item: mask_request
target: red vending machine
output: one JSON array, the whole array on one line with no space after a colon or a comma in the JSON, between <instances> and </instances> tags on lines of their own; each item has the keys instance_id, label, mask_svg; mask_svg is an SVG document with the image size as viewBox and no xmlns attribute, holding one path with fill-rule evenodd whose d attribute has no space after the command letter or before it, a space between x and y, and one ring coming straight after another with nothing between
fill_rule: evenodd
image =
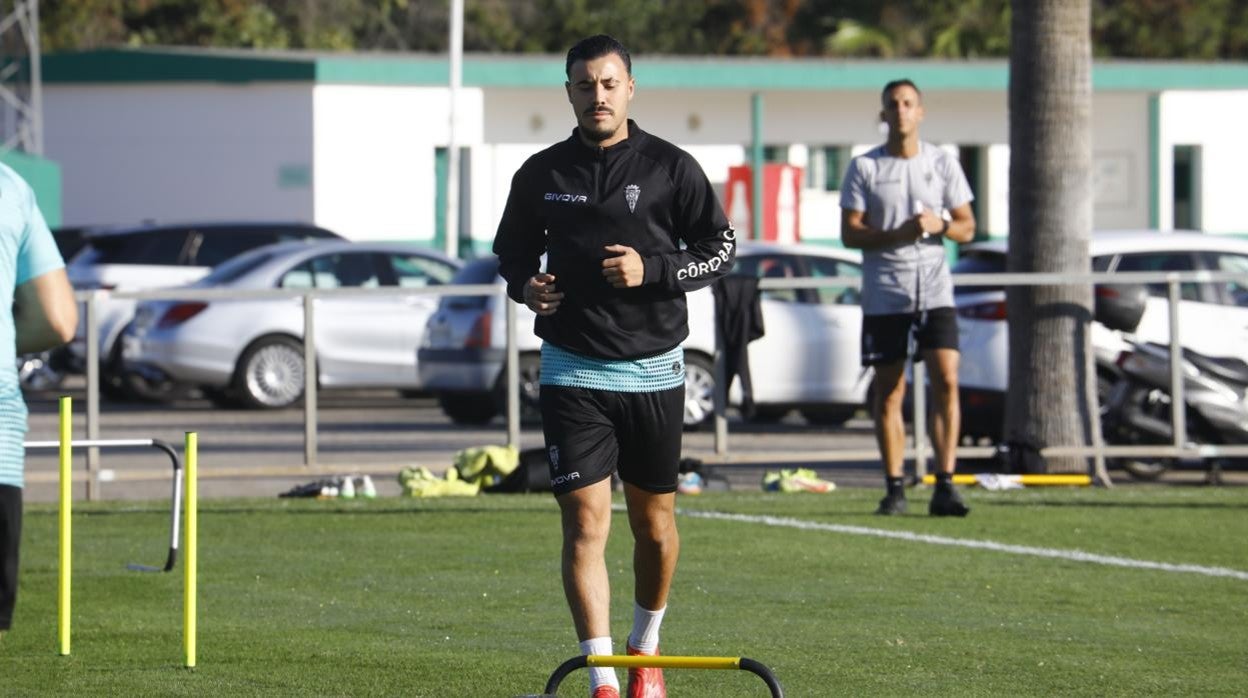
<instances>
[{"instance_id":1,"label":"red vending machine","mask_svg":"<svg viewBox=\"0 0 1248 698\"><path fill-rule=\"evenodd\" d=\"M740 239L764 240L778 242L795 242L800 240L800 195L803 173L803 168L782 164L763 164L763 210L761 234L753 230L752 195L753 184L751 167L747 165L730 167L725 189L725 210Z\"/></svg>"}]
</instances>

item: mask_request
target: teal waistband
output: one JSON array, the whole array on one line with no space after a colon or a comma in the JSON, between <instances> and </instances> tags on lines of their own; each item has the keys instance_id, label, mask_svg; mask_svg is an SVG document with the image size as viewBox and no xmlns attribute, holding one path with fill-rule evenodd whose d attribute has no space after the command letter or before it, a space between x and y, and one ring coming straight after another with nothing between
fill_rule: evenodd
<instances>
[{"instance_id":1,"label":"teal waistband","mask_svg":"<svg viewBox=\"0 0 1248 698\"><path fill-rule=\"evenodd\" d=\"M683 386L685 373L683 348L679 346L662 354L638 359L622 360L605 360L574 353L546 342L541 349L540 384L545 385L593 389L620 392L656 392Z\"/></svg>"}]
</instances>

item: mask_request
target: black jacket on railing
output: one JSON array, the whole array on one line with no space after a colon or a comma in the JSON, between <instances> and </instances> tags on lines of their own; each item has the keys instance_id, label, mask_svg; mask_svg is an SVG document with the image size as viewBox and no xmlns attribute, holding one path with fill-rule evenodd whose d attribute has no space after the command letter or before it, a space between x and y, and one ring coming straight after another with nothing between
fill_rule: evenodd
<instances>
[{"instance_id":1,"label":"black jacket on railing","mask_svg":"<svg viewBox=\"0 0 1248 698\"><path fill-rule=\"evenodd\" d=\"M724 382L725 396L734 376L740 377L743 396L741 407L742 416L748 419L752 418L754 410L748 352L748 343L765 335L758 288L759 281L756 277L737 274L730 274L719 279L712 287L715 300L716 330L726 368Z\"/></svg>"}]
</instances>

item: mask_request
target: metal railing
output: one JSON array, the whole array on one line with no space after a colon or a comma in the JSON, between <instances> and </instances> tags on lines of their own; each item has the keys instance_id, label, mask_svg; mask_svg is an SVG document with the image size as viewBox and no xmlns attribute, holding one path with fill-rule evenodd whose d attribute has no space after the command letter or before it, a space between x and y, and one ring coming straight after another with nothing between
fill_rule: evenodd
<instances>
[{"instance_id":1,"label":"metal railing","mask_svg":"<svg viewBox=\"0 0 1248 698\"><path fill-rule=\"evenodd\" d=\"M1198 283L1237 282L1248 286L1248 274L1237 272L1189 271L1185 272L1128 272L957 274L953 276L955 286L985 286L989 287L1063 285L1167 284L1172 444L1167 446L1114 446L1102 444L1054 445L1039 449L1042 456L1094 457L1097 476L1105 481L1104 459L1130 457L1195 458L1248 457L1248 446L1197 444L1187 441L1186 419L1180 337L1180 283ZM925 391L915 389L914 394L913 436L904 457L916 460L916 470L920 480L926 473L926 456L927 452ZM759 290L810 288L829 286L861 286L861 280L855 276L793 279L760 279ZM716 454L727 455L727 428L724 396L728 387L717 381L716 428ZM874 449L819 454L820 460L845 461L878 457ZM982 458L994 456L997 448L960 446L955 450L958 458ZM912 364L914 386L925 385L926 378L922 362ZM717 372L722 362L717 347L716 355Z\"/></svg>"},{"instance_id":2,"label":"metal railing","mask_svg":"<svg viewBox=\"0 0 1248 698\"><path fill-rule=\"evenodd\" d=\"M304 366L317 367L315 333L317 298L408 296L414 295L499 296L506 310L506 430L508 444L520 446L520 408L516 304L505 298L503 289L496 284L438 285L420 288L395 288L299 290L284 289L240 290L185 288L122 292L98 290L76 292L76 298L85 304L86 332L86 439L99 440L100 355L98 302L106 297L140 300L239 300L285 298L302 299ZM1176 272L961 274L953 276L956 286L1073 285L1083 284L1164 283L1168 286L1173 442L1167 446L1116 446L1077 444L1045 447L1040 453L1045 456L1202 458L1248 456L1248 446L1207 445L1187 443L1179 344L1179 284L1234 281L1248 284L1248 275L1237 272ZM727 391L722 352L716 345L714 360L717 379L714 400L715 452L718 459L728 462L746 462L728 454ZM305 393L303 403L304 467L316 466L318 459L317 408L318 376L315 370L305 370ZM916 460L920 476L926 472L927 446L925 390L914 390L914 431L904 457ZM761 278L759 290L815 289L828 286L860 288L861 277ZM817 458L823 461L847 461L877 458L875 449L857 449L794 455L794 460ZM989 457L996 452L994 447L958 446L957 457ZM98 450L89 448L86 465L92 481L98 474ZM926 384L921 361L913 367L913 385Z\"/></svg>"}]
</instances>

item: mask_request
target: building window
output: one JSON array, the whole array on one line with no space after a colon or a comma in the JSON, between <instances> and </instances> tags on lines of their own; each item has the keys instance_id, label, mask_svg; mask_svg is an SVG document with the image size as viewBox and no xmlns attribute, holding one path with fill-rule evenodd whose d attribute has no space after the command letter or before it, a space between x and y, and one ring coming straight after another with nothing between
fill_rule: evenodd
<instances>
[{"instance_id":1,"label":"building window","mask_svg":"<svg viewBox=\"0 0 1248 698\"><path fill-rule=\"evenodd\" d=\"M1201 147L1190 145L1175 145L1173 151L1173 229L1199 230L1201 226L1200 204L1201 194L1200 172L1201 168Z\"/></svg>"},{"instance_id":2,"label":"building window","mask_svg":"<svg viewBox=\"0 0 1248 698\"><path fill-rule=\"evenodd\" d=\"M845 169L848 165L850 158L850 146L834 145L811 145L809 149L809 158L806 170L806 188L832 192L839 190Z\"/></svg>"}]
</instances>

